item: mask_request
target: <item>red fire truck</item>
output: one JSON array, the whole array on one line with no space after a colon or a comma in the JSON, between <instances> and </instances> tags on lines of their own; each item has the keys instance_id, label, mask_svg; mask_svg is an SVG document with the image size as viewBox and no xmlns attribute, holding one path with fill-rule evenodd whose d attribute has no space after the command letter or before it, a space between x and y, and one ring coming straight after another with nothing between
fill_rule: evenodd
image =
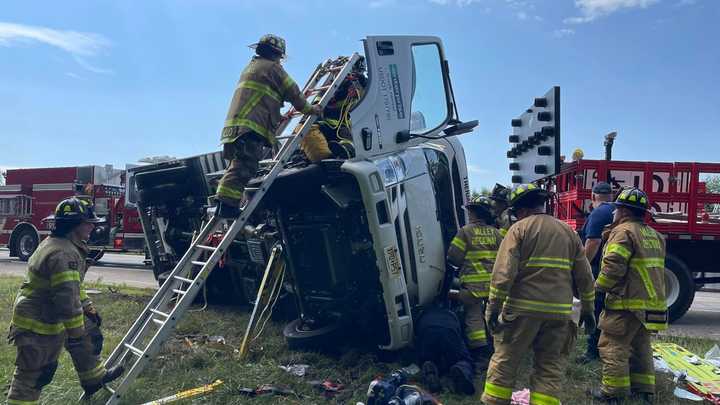
<instances>
[{"instance_id":1,"label":"red fire truck","mask_svg":"<svg viewBox=\"0 0 720 405\"><path fill-rule=\"evenodd\" d=\"M51 232L43 219L51 214L60 200L71 196L85 196L93 200L96 208L97 215L106 218L106 222L95 229L89 242L93 250L94 257L98 260L105 250L131 250L144 251L144 239L136 208L125 201L125 170L115 169L109 166L83 166L46 168L12 169L7 171L5 185L0 187L0 244L9 247L11 257L18 257L22 260L27 260L37 247L40 241Z\"/></svg>"},{"instance_id":2,"label":"red fire truck","mask_svg":"<svg viewBox=\"0 0 720 405\"><path fill-rule=\"evenodd\" d=\"M648 194L654 212L649 224L667 237L666 280L671 322L678 319L687 311L692 303L696 290L707 284L720 282L720 271L716 259L717 249L720 249L720 190L708 190L705 182L720 175L720 163L644 162L581 159L575 162L564 164L559 174L550 179L556 191L553 206L554 215L578 230L582 228L587 214L590 210L591 189L597 181L609 182L616 191L626 186L640 187Z\"/></svg>"}]
</instances>

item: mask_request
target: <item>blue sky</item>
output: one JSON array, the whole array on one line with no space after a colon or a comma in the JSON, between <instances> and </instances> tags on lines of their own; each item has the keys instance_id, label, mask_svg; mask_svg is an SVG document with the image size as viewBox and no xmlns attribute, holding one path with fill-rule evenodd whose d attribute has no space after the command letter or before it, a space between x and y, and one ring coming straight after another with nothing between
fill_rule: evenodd
<instances>
[{"instance_id":1,"label":"blue sky","mask_svg":"<svg viewBox=\"0 0 720 405\"><path fill-rule=\"evenodd\" d=\"M575 147L584 149L586 158L602 157L602 136L613 129L619 132L614 154L616 159L668 161L720 161L720 45L720 0L501 0L241 1L210 0L3 2L0 19L0 168L112 163L120 166L146 156L161 155L183 156L215 150L235 82L252 52L246 47L264 33L274 32L287 38L289 57L285 68L301 83L317 63L325 58L361 50L360 38L373 34L403 34L436 35L443 39L462 120L479 119L478 130L462 137L470 167L471 187L478 188L509 180L505 155L511 120L554 85L562 86L563 152L569 156Z\"/></svg>"}]
</instances>

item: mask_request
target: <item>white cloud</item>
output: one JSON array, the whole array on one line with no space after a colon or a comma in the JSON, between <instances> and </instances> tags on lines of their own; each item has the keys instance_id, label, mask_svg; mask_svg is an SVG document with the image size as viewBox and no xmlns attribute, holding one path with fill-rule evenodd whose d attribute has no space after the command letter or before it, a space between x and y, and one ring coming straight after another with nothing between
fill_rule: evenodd
<instances>
[{"instance_id":1,"label":"white cloud","mask_svg":"<svg viewBox=\"0 0 720 405\"><path fill-rule=\"evenodd\" d=\"M575 34L575 30L567 28L562 28L564 29L558 29L554 31L554 36L558 38L560 38L573 35Z\"/></svg>"},{"instance_id":2,"label":"white cloud","mask_svg":"<svg viewBox=\"0 0 720 405\"><path fill-rule=\"evenodd\" d=\"M575 0L575 5L580 11L581 15L564 19L564 22L568 24L578 24L590 22L598 18L606 16L622 9L646 8L660 1L661 0Z\"/></svg>"},{"instance_id":3,"label":"white cloud","mask_svg":"<svg viewBox=\"0 0 720 405\"><path fill-rule=\"evenodd\" d=\"M517 18L521 20L525 20L528 18L528 14L524 11L520 11L515 14Z\"/></svg>"},{"instance_id":4,"label":"white cloud","mask_svg":"<svg viewBox=\"0 0 720 405\"><path fill-rule=\"evenodd\" d=\"M76 79L80 79L82 78L78 75L74 73L70 72L66 72L65 75L72 78Z\"/></svg>"},{"instance_id":5,"label":"white cloud","mask_svg":"<svg viewBox=\"0 0 720 405\"><path fill-rule=\"evenodd\" d=\"M470 174L481 175L486 175L492 173L491 171L483 168L477 165L472 164L468 164L467 167L468 171Z\"/></svg>"},{"instance_id":6,"label":"white cloud","mask_svg":"<svg viewBox=\"0 0 720 405\"><path fill-rule=\"evenodd\" d=\"M111 45L108 39L99 34L66 30L59 30L37 26L0 22L0 46L9 47L31 43L41 43L58 48L71 54L79 65L85 69L94 73L111 74L111 70L96 67L87 62L86 58L96 55Z\"/></svg>"}]
</instances>

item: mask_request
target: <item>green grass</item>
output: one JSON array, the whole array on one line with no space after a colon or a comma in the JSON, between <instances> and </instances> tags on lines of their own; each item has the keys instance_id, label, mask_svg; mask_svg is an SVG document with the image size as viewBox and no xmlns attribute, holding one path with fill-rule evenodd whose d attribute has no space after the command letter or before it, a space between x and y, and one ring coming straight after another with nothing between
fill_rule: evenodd
<instances>
[{"instance_id":1,"label":"green grass","mask_svg":"<svg viewBox=\"0 0 720 405\"><path fill-rule=\"evenodd\" d=\"M138 404L221 379L225 382L218 391L208 396L182 402L186 404L284 404L349 403L364 402L368 383L375 377L407 364L379 361L378 353L349 348L332 355L310 352L292 352L286 348L282 335L282 325L269 323L263 335L253 347L246 360L237 361L232 349L240 346L248 316L246 311L220 307L212 307L204 311L189 313L178 326L175 337L165 344L160 354L140 377L122 403ZM98 284L90 286L102 292L91 297L104 318L103 329L106 339L103 355L107 357L141 310L152 292L128 287L115 288L113 293L105 286ZM599 385L600 371L597 363L586 366L575 365L573 353L566 375L566 389L559 395L565 405L592 404L583 394L587 387ZM44 389L42 399L43 404L60 404L76 402L81 392L70 358L65 352L60 359L60 366L53 382ZM14 298L21 279L12 277L0 277L0 306L9 309L0 313L0 328L7 330ZM250 399L237 395L237 390L244 387L253 388L261 384L272 384L293 389L300 397L267 396ZM15 351L13 345L0 345L0 383L6 391L12 374ZM307 382L311 380L323 380L327 377L341 383L347 387L332 399L328 400ZM217 348L206 345L188 346L180 335L223 335L228 343L225 348ZM716 343L712 340L662 336L660 340L675 342L701 355ZM673 383L666 375L658 375L658 404L688 403L676 401L672 395ZM302 378L291 376L277 366L291 363L305 363L311 366L307 375ZM445 393L438 397L444 404L479 404L478 397L463 397ZM527 387L530 363L529 359L518 374L522 376L517 388ZM576 353L584 351L584 338L579 337ZM100 395L88 404L103 404Z\"/></svg>"}]
</instances>

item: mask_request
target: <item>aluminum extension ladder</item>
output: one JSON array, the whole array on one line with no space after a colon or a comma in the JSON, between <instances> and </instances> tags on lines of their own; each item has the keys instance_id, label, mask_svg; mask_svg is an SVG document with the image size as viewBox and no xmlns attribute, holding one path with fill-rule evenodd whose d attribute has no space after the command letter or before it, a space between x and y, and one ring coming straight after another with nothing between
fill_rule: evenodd
<instances>
[{"instance_id":1,"label":"aluminum extension ladder","mask_svg":"<svg viewBox=\"0 0 720 405\"><path fill-rule=\"evenodd\" d=\"M104 363L107 368L123 364L126 372L113 387L109 385L104 387L111 394L105 405L117 404L134 381L159 351L162 344L171 334L173 329L191 304L209 275L237 235L243 228L277 176L284 168L317 118L313 115L306 115L291 109L283 118L276 132L277 138L285 140L273 159L268 162L270 169L239 215L229 226L217 246L203 245L210 235L223 229L226 220L215 216L211 217L192 241L189 248L118 345ZM325 107L361 56L355 52L352 56L329 59L317 67L302 90L305 97L315 96L320 106ZM281 136L292 119L302 116L291 135ZM200 259L204 253L210 253L209 259Z\"/></svg>"}]
</instances>

